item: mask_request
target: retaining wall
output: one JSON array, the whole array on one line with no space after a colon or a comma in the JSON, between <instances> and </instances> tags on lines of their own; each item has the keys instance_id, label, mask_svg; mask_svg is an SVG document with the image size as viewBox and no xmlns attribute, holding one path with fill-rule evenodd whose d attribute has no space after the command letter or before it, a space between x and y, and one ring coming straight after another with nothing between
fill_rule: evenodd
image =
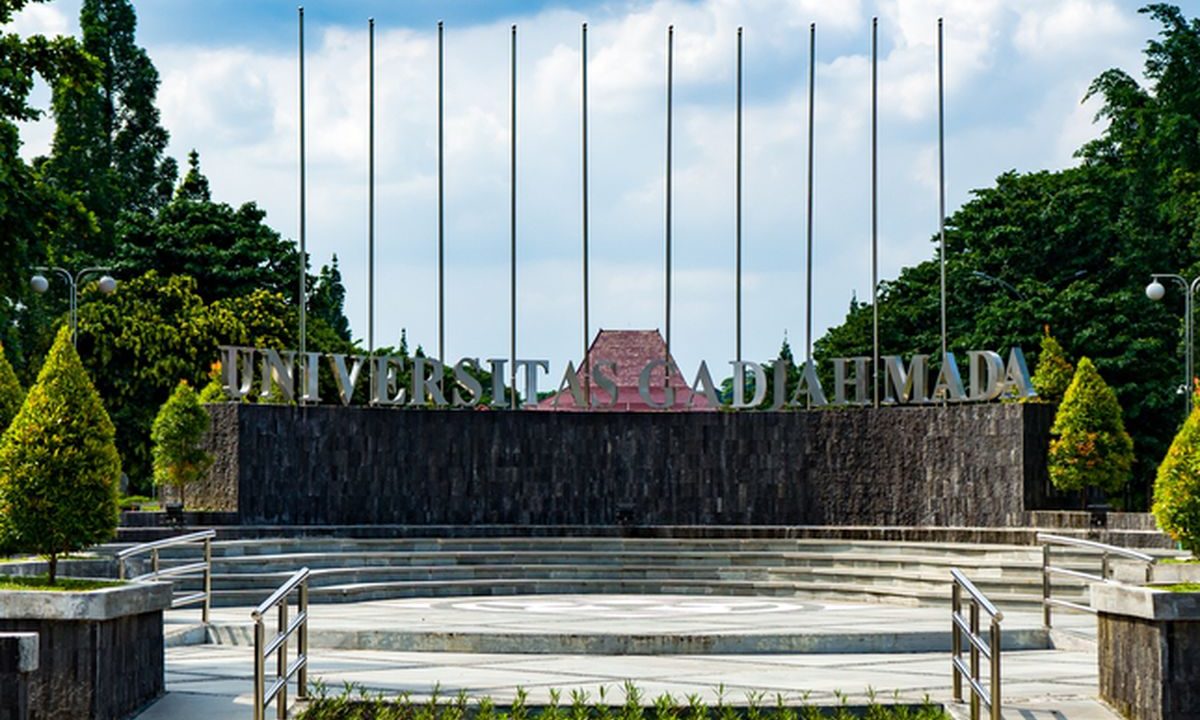
<instances>
[{"instance_id":1,"label":"retaining wall","mask_svg":"<svg viewBox=\"0 0 1200 720\"><path fill-rule=\"evenodd\" d=\"M209 407L215 421L209 448L222 458L203 483L189 490L189 501L211 510L238 511L242 524L655 525L870 525L1003 527L1024 524L1024 511L1045 496L1045 459L1052 406L1005 404L803 412L683 413L558 413L281 406L228 403Z\"/></svg>"}]
</instances>

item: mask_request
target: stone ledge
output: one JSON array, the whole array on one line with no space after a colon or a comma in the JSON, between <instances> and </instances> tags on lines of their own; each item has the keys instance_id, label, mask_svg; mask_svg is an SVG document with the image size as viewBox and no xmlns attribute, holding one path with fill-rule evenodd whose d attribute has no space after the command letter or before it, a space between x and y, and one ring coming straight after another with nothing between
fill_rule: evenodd
<instances>
[{"instance_id":1,"label":"stone ledge","mask_svg":"<svg viewBox=\"0 0 1200 720\"><path fill-rule=\"evenodd\" d=\"M39 668L39 635L35 632L0 632L0 669L12 669L19 673L31 673ZM16 661L15 667L10 666L11 658L15 655Z\"/></svg>"},{"instance_id":2,"label":"stone ledge","mask_svg":"<svg viewBox=\"0 0 1200 720\"><path fill-rule=\"evenodd\" d=\"M1152 586L1146 587L1112 583L1095 583L1090 586L1092 607L1102 613L1128 616L1157 621L1200 621L1200 593L1185 593L1171 592L1157 589Z\"/></svg>"},{"instance_id":3,"label":"stone ledge","mask_svg":"<svg viewBox=\"0 0 1200 720\"><path fill-rule=\"evenodd\" d=\"M30 590L10 590L0 591L0 619L27 619L73 621L98 621L168 609L172 599L172 584L168 582L141 582L83 592L42 591Z\"/></svg>"}]
</instances>

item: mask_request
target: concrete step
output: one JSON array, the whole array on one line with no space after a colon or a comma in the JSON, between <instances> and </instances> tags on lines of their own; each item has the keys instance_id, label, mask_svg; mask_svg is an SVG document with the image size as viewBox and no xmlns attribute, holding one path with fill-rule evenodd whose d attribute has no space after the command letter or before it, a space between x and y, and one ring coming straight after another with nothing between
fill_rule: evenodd
<instances>
[{"instance_id":1,"label":"concrete step","mask_svg":"<svg viewBox=\"0 0 1200 720\"><path fill-rule=\"evenodd\" d=\"M213 544L214 567L213 586L217 604L256 603L299 567L310 567L313 601L320 602L410 597L543 592L678 592L702 594L756 594L928 604L949 602L949 568L962 568L987 595L1025 606L1041 603L1041 551L1039 547L989 544L766 538L488 537L371 539L314 537L222 541ZM1070 548L1054 549L1055 564L1089 572L1099 572L1099 555ZM200 546L168 549L162 553L162 568L196 560ZM1076 601L1087 599L1083 584L1056 577L1054 596ZM180 580L180 589L199 589L199 579Z\"/></svg>"}]
</instances>

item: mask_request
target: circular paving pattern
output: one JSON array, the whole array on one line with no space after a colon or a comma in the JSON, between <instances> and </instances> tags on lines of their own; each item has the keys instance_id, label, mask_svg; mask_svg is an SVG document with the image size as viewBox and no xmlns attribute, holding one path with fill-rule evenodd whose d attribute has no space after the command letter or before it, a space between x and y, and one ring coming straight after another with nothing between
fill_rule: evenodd
<instances>
[{"instance_id":1,"label":"circular paving pattern","mask_svg":"<svg viewBox=\"0 0 1200 720\"><path fill-rule=\"evenodd\" d=\"M439 608L505 613L549 615L566 615L611 618L676 618L705 615L745 615L790 612L809 612L822 609L823 605L792 601L734 597L692 598L652 597L641 598L619 597L544 597L532 596L527 598L510 598L454 601L436 604Z\"/></svg>"}]
</instances>

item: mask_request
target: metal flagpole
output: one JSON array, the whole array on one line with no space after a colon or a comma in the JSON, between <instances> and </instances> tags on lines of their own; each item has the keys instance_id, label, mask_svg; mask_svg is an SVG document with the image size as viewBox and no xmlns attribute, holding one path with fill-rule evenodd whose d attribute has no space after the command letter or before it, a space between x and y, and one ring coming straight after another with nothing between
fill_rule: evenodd
<instances>
[{"instance_id":1,"label":"metal flagpole","mask_svg":"<svg viewBox=\"0 0 1200 720\"><path fill-rule=\"evenodd\" d=\"M738 26L737 33L736 121L735 180L735 285L736 289L735 310L736 318L735 359L740 362L742 358L742 216L741 208L742 204L742 48L743 28Z\"/></svg>"},{"instance_id":2,"label":"metal flagpole","mask_svg":"<svg viewBox=\"0 0 1200 720\"><path fill-rule=\"evenodd\" d=\"M368 325L368 346L369 354L374 355L374 315L375 293L374 284L375 272L375 93L374 28L374 19L369 17L369 69L368 118L369 122L368 153Z\"/></svg>"},{"instance_id":3,"label":"metal flagpole","mask_svg":"<svg viewBox=\"0 0 1200 720\"><path fill-rule=\"evenodd\" d=\"M873 352L871 368L874 407L878 408L880 403L879 390L879 360L880 356L879 337L878 278L878 225L877 221L878 199L877 164L877 32L878 20L876 16L872 23L872 33L871 50L872 56L871 85L871 220L872 262Z\"/></svg>"},{"instance_id":4,"label":"metal flagpole","mask_svg":"<svg viewBox=\"0 0 1200 720\"><path fill-rule=\"evenodd\" d=\"M944 140L944 84L943 61L943 19L939 18L937 23L938 35L938 134L939 156L939 219L940 299L941 345L943 359L947 352L947 296L946 273L945 216L945 163Z\"/></svg>"},{"instance_id":5,"label":"metal flagpole","mask_svg":"<svg viewBox=\"0 0 1200 720\"><path fill-rule=\"evenodd\" d=\"M665 342L666 358L665 377L669 378L670 372L669 362L671 357L671 294L672 244L672 122L673 48L673 24L668 27L667 48L667 92L666 135L665 222Z\"/></svg>"},{"instance_id":6,"label":"metal flagpole","mask_svg":"<svg viewBox=\"0 0 1200 720\"><path fill-rule=\"evenodd\" d=\"M516 292L517 275L516 266L516 153L517 141L516 130L517 108L516 104L517 60L517 26L513 24L511 30L511 110L510 136L511 141L510 170L510 187L511 191L510 202L510 385L511 409L517 410L516 377L516 343L517 325ZM527 401L535 401L537 398L527 398Z\"/></svg>"},{"instance_id":7,"label":"metal flagpole","mask_svg":"<svg viewBox=\"0 0 1200 720\"><path fill-rule=\"evenodd\" d=\"M302 358L306 350L306 308L307 288L306 265L306 176L305 153L305 104L304 81L304 10L302 6L298 8L299 67L299 209L299 347Z\"/></svg>"},{"instance_id":8,"label":"metal flagpole","mask_svg":"<svg viewBox=\"0 0 1200 720\"><path fill-rule=\"evenodd\" d=\"M581 30L581 59L582 81L581 91L582 163L582 275L583 303L583 355L581 371L584 377L584 395L585 405L590 407L590 391L591 379L588 355L590 338L589 321L589 258L588 147L587 74L587 23L583 22Z\"/></svg>"},{"instance_id":9,"label":"metal flagpole","mask_svg":"<svg viewBox=\"0 0 1200 720\"><path fill-rule=\"evenodd\" d=\"M439 360L444 366L446 358L445 351L445 285L444 262L444 67L443 44L443 21L437 23L438 37L438 209L438 336Z\"/></svg>"},{"instance_id":10,"label":"metal flagpole","mask_svg":"<svg viewBox=\"0 0 1200 720\"><path fill-rule=\"evenodd\" d=\"M813 240L814 154L814 126L815 70L815 42L816 26L814 22L810 26L810 52L808 114L807 190L806 267L806 348L805 357L806 363L811 363L812 357Z\"/></svg>"}]
</instances>

